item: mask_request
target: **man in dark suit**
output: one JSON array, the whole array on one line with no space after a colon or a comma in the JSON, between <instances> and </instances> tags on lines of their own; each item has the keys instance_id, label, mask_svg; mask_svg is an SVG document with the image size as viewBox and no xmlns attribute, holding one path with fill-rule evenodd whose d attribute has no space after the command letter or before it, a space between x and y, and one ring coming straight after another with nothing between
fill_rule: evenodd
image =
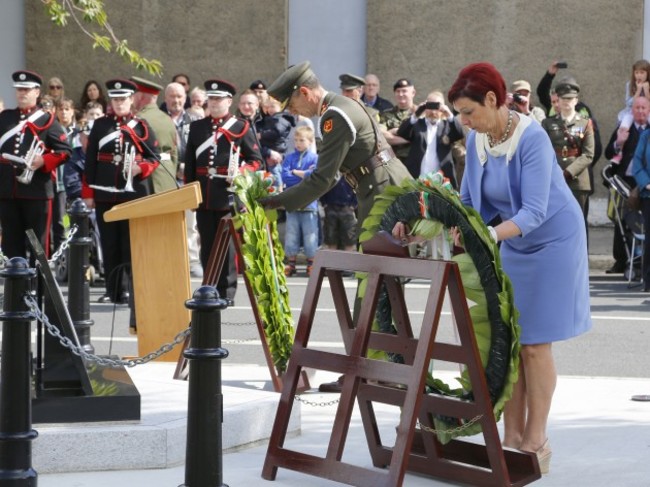
<instances>
[{"instance_id":1,"label":"man in dark suit","mask_svg":"<svg viewBox=\"0 0 650 487\"><path fill-rule=\"evenodd\" d=\"M450 181L454 188L458 189L460 182L457 177L452 156L452 144L465 136L462 125L459 120L454 117L450 109L445 105L443 94L439 91L433 91L427 97L426 101L420 104L412 115L401 123L397 132L398 136L410 141L410 148L406 159L404 163L412 176L416 178L429 172L441 170Z\"/></svg>"},{"instance_id":2,"label":"man in dark suit","mask_svg":"<svg viewBox=\"0 0 650 487\"><path fill-rule=\"evenodd\" d=\"M632 174L632 162L639 138L640 133L647 128L648 124L647 120L650 113L650 101L644 97L637 97L632 104L633 122L629 129L620 125L612 134L605 151L606 158L612 162L612 172L620 177L632 188L637 185ZM622 273L626 270L627 256L624 237L618 225L615 225L613 248L614 265L605 272L610 273Z\"/></svg>"}]
</instances>

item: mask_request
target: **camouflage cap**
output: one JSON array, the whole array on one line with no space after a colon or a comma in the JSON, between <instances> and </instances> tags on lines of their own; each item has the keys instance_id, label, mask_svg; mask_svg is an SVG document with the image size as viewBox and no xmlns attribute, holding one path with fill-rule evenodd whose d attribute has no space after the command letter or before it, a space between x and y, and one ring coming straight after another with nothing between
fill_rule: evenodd
<instances>
[{"instance_id":1,"label":"camouflage cap","mask_svg":"<svg viewBox=\"0 0 650 487\"><path fill-rule=\"evenodd\" d=\"M291 66L286 70L269 86L267 91L269 95L279 101L283 110L286 106L291 96L301 85L301 84L314 75L309 62L304 62Z\"/></svg>"},{"instance_id":2,"label":"camouflage cap","mask_svg":"<svg viewBox=\"0 0 650 487\"><path fill-rule=\"evenodd\" d=\"M365 79L358 76L346 73L339 76L340 82L340 88L344 90L348 90L360 87L365 85Z\"/></svg>"}]
</instances>

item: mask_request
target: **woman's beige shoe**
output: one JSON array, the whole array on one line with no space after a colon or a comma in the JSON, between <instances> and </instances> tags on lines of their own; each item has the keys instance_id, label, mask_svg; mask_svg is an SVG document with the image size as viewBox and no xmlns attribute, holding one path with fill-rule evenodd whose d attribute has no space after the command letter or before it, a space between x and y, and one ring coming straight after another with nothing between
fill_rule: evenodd
<instances>
[{"instance_id":1,"label":"woman's beige shoe","mask_svg":"<svg viewBox=\"0 0 650 487\"><path fill-rule=\"evenodd\" d=\"M552 457L552 452L550 448L549 440L547 439L541 447L535 452L537 457L541 474L547 474L549 473L551 457Z\"/></svg>"}]
</instances>

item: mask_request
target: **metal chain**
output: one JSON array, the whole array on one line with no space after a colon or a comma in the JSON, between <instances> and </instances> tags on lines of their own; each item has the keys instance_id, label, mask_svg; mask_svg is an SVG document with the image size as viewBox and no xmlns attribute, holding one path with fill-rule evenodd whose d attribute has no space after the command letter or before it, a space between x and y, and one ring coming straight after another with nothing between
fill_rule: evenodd
<instances>
[{"instance_id":1,"label":"metal chain","mask_svg":"<svg viewBox=\"0 0 650 487\"><path fill-rule=\"evenodd\" d=\"M46 315L41 312L35 299L31 295L27 294L23 297L25 303L38 320L45 324L48 331L53 337L57 338L62 345L73 353L89 361L115 368L120 367L132 367L146 363L156 359L172 350L176 346L184 342L186 338L191 332L191 326L177 334L172 342L162 345L159 349L144 356L144 357L126 360L119 360L111 359L94 355L87 352L73 343L68 337L63 336L57 327L51 323Z\"/></svg>"},{"instance_id":2,"label":"metal chain","mask_svg":"<svg viewBox=\"0 0 650 487\"><path fill-rule=\"evenodd\" d=\"M319 407L326 407L334 405L340 403L340 397L334 400L328 401L322 401L318 402L314 401L309 401L305 399L300 395L294 396L294 400L299 402L308 406Z\"/></svg>"},{"instance_id":3,"label":"metal chain","mask_svg":"<svg viewBox=\"0 0 650 487\"><path fill-rule=\"evenodd\" d=\"M422 430L436 435L449 434L453 435L457 433L460 433L471 426L482 418L484 414L481 414L476 416L467 422L457 427L452 428L448 429L438 429L430 428L422 424L418 420L416 427L418 427Z\"/></svg>"},{"instance_id":4,"label":"metal chain","mask_svg":"<svg viewBox=\"0 0 650 487\"><path fill-rule=\"evenodd\" d=\"M69 228L69 232L65 240L61 244L58 250L51 257L48 262L51 263L56 262L60 257L68 248L70 242L78 230L78 225L74 224Z\"/></svg>"},{"instance_id":5,"label":"metal chain","mask_svg":"<svg viewBox=\"0 0 650 487\"><path fill-rule=\"evenodd\" d=\"M231 345L236 344L247 343L251 343L255 342L260 341L259 337L254 337L256 338L240 339L222 339L222 344L226 344Z\"/></svg>"},{"instance_id":6,"label":"metal chain","mask_svg":"<svg viewBox=\"0 0 650 487\"><path fill-rule=\"evenodd\" d=\"M256 325L256 322L244 322L240 323L232 322L222 322L221 325L224 326L249 326Z\"/></svg>"}]
</instances>

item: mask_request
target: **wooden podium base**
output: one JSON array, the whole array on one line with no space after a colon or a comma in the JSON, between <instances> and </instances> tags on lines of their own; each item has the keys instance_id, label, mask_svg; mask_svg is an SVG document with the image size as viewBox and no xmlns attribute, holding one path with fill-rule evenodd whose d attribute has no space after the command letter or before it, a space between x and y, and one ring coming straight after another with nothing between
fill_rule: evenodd
<instances>
[{"instance_id":1,"label":"wooden podium base","mask_svg":"<svg viewBox=\"0 0 650 487\"><path fill-rule=\"evenodd\" d=\"M306 293L295 340L262 473L263 479L274 480L281 467L356 486L379 487L401 486L407 469L454 482L480 486L523 486L541 477L535 454L504 450L501 445L457 265L449 262L361 254L333 251L319 251L316 256ZM283 448L300 373L304 367L344 374L345 379L325 458ZM326 276L330 285L346 353L341 354L309 349L309 339L323 281ZM424 393L429 364L432 359L466 364L475 399L471 401ZM416 428L416 421L426 429L434 429L433 418L441 415L481 423L485 446L458 440L442 445L433 434ZM341 461L354 405L357 399L373 465L381 469L368 469ZM431 280L420 336L414 336L399 277ZM352 322L341 274L345 269L368 273L368 283L356 326ZM401 408L401 415L396 420L397 435L393 446L383 445L372 403L390 404ZM382 284L387 288L397 335L372 331L372 325ZM460 340L460 345L437 342L436 336L443 303L447 293ZM369 349L388 351L403 355L405 364L368 359ZM379 384L399 384L400 388Z\"/></svg>"}]
</instances>

